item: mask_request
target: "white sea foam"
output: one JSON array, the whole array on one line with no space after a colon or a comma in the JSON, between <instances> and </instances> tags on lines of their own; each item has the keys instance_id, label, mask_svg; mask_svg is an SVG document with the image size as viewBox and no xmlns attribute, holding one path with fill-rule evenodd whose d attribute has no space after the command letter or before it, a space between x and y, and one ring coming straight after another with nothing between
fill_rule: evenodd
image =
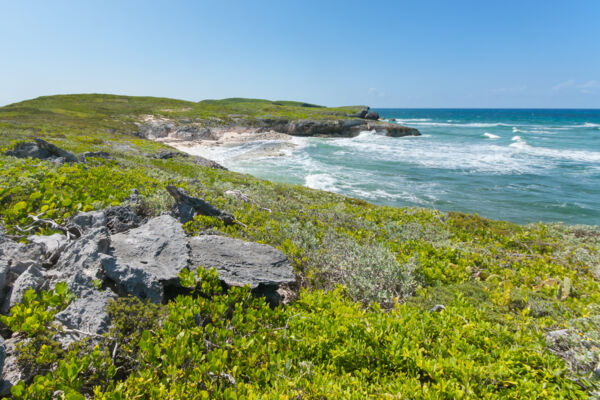
<instances>
[{"instance_id":1,"label":"white sea foam","mask_svg":"<svg viewBox=\"0 0 600 400\"><path fill-rule=\"evenodd\" d=\"M482 135L485 137L491 139L499 139L500 137L500 136L487 132L486 132Z\"/></svg>"},{"instance_id":2,"label":"white sea foam","mask_svg":"<svg viewBox=\"0 0 600 400\"><path fill-rule=\"evenodd\" d=\"M432 120L429 118L397 118L396 121L400 123L422 122L427 122Z\"/></svg>"},{"instance_id":3,"label":"white sea foam","mask_svg":"<svg viewBox=\"0 0 600 400\"><path fill-rule=\"evenodd\" d=\"M310 188L323 190L333 192L337 191L336 183L336 179L332 176L327 173L319 173L315 174L310 174L305 177L305 185Z\"/></svg>"},{"instance_id":4,"label":"white sea foam","mask_svg":"<svg viewBox=\"0 0 600 400\"><path fill-rule=\"evenodd\" d=\"M523 132L521 131L516 127L512 127L512 132L514 133Z\"/></svg>"},{"instance_id":5,"label":"white sea foam","mask_svg":"<svg viewBox=\"0 0 600 400\"><path fill-rule=\"evenodd\" d=\"M491 123L458 123L436 122L407 122L407 125L412 125L421 126L428 127L426 126L433 127L456 127L477 128L484 128L504 126L511 126L504 123L497 122Z\"/></svg>"}]
</instances>

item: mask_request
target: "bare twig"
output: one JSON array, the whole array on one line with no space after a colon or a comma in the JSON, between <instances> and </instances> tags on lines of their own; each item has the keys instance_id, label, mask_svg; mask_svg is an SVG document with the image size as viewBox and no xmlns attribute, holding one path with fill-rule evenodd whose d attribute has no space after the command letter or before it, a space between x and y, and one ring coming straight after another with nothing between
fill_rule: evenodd
<instances>
[{"instance_id":1,"label":"bare twig","mask_svg":"<svg viewBox=\"0 0 600 400\"><path fill-rule=\"evenodd\" d=\"M59 224L53 220L48 218L40 218L46 213L45 211L37 215L29 214L29 218L30 218L34 221L25 227L15 226L15 229L20 232L26 234L31 232L40 227L47 226L54 230L58 230L62 232L66 235L69 240L74 239L81 236L81 232L77 227L69 228L65 226Z\"/></svg>"}]
</instances>

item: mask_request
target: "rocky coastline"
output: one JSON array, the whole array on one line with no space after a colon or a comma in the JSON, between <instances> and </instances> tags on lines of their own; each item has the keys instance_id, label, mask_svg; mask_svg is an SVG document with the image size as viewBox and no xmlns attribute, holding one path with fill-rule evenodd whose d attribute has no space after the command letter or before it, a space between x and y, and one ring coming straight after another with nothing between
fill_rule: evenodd
<instances>
[{"instance_id":1,"label":"rocky coastline","mask_svg":"<svg viewBox=\"0 0 600 400\"><path fill-rule=\"evenodd\" d=\"M232 122L224 124L217 121L182 119L178 120L146 114L137 124L138 130L137 135L144 138L171 143L192 142L205 145L224 145L256 140L289 140L292 136L307 137L354 137L365 131L373 131L378 134L390 137L421 136L417 129L393 123L381 121L377 112L369 111L368 107L356 113L331 119L321 118L296 119L278 118L233 118Z\"/></svg>"}]
</instances>

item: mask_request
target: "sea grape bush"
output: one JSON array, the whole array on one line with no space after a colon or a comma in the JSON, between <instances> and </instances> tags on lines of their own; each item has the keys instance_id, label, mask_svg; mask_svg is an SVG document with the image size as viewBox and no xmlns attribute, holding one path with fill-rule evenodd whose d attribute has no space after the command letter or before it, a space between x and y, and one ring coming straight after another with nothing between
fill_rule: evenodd
<instances>
[{"instance_id":1,"label":"sea grape bush","mask_svg":"<svg viewBox=\"0 0 600 400\"><path fill-rule=\"evenodd\" d=\"M330 291L303 291L298 301L286 307L270 308L263 299L252 297L248 288L233 288L225 293L214 271L201 269L182 273L180 281L192 291L163 306L145 306L141 303L127 304L127 308L162 307L165 317L156 327L132 334L137 339L134 363L128 375L112 380L97 380L98 370L106 371L105 377L116 376L116 366L99 346L82 358L71 352L47 374L36 377L31 385L19 384L12 389L16 399L50 399L59 390L65 398L129 399L192 398L220 399L323 398L417 398L428 399L451 398L586 398L580 385L571 380L562 360L545 349L543 335L527 328L530 317L520 314L523 324L517 326L488 320L486 307L472 303L456 292L442 312L427 312L415 304L396 304L392 309L384 310L375 303L366 308L348 298L343 287ZM429 295L426 291L416 295L424 298ZM96 384L90 389L89 379Z\"/></svg>"}]
</instances>

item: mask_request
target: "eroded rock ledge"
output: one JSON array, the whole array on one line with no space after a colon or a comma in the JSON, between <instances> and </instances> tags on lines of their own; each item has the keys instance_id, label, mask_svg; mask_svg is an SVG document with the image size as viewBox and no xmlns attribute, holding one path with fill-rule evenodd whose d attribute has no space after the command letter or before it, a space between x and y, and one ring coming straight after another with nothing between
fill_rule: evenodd
<instances>
[{"instance_id":1,"label":"eroded rock ledge","mask_svg":"<svg viewBox=\"0 0 600 400\"><path fill-rule=\"evenodd\" d=\"M221 138L226 132L251 133L257 135L272 132L294 136L347 137L353 137L364 131L374 131L379 134L391 137L418 136L422 135L417 129L393 123L379 121L373 118L379 116L371 113L365 113L365 118L341 119L301 119L293 120L273 118L239 120L234 123L225 125L203 121L195 122L189 120L178 121L146 115L138 124L139 136L151 139L174 139L184 141L215 141Z\"/></svg>"}]
</instances>

